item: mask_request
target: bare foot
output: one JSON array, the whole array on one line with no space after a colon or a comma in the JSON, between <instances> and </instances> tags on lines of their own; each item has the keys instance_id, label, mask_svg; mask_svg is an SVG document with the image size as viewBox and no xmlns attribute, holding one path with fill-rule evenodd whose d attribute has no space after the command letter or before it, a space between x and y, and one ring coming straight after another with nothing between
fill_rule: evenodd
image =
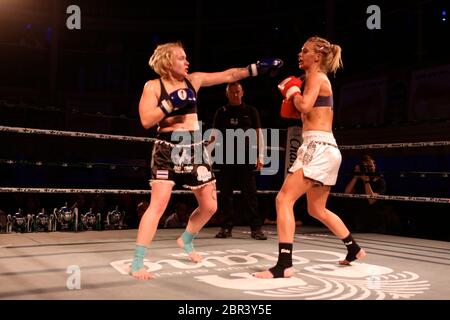
<instances>
[{"instance_id":1,"label":"bare foot","mask_svg":"<svg viewBox=\"0 0 450 320\"><path fill-rule=\"evenodd\" d=\"M149 272L148 272L143 268L138 270L134 272L131 272L131 266L129 269L129 274L130 274L135 278L139 280L149 280L154 278L152 274Z\"/></svg>"},{"instance_id":2,"label":"bare foot","mask_svg":"<svg viewBox=\"0 0 450 320\"><path fill-rule=\"evenodd\" d=\"M267 271L257 272L252 274L255 278L266 279L270 279L274 278L272 272L269 271L269 270L265 270ZM288 268L287 267L284 271L284 278L289 278L293 276L295 272L295 269L292 267Z\"/></svg>"},{"instance_id":3,"label":"bare foot","mask_svg":"<svg viewBox=\"0 0 450 320\"><path fill-rule=\"evenodd\" d=\"M360 260L364 258L366 255L366 251L365 253L364 249L359 249L361 250L357 253L356 258L356 259ZM348 261L345 259L338 262L340 263L338 264L343 265L351 265L351 262L353 261Z\"/></svg>"},{"instance_id":4,"label":"bare foot","mask_svg":"<svg viewBox=\"0 0 450 320\"><path fill-rule=\"evenodd\" d=\"M188 255L191 261L196 263L200 263L202 261L202 257L197 253L194 251L189 253L185 251ZM180 248L184 250L184 242L180 236L177 240L177 243Z\"/></svg>"}]
</instances>

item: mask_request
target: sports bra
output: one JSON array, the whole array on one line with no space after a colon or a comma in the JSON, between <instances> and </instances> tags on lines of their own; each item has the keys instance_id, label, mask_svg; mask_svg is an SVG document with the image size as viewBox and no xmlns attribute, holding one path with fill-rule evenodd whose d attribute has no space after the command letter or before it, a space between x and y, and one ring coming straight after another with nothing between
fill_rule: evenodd
<instances>
[{"instance_id":1,"label":"sports bra","mask_svg":"<svg viewBox=\"0 0 450 320\"><path fill-rule=\"evenodd\" d=\"M189 114L193 113L197 113L197 105L196 101L194 102L193 102L189 105L183 108L176 110L165 116L162 120L173 116ZM170 99L170 97L163 83L161 77L160 79L161 93L158 105L160 104L162 100L167 99L171 100ZM185 82L188 88L192 90L195 94L196 99L197 98L197 94L194 88L188 79L185 79Z\"/></svg>"},{"instance_id":2,"label":"sports bra","mask_svg":"<svg viewBox=\"0 0 450 320\"><path fill-rule=\"evenodd\" d=\"M313 106L314 107L327 107L331 106L331 109L333 109L333 96L321 96L319 95L316 100ZM301 92L304 92L306 82L304 74L299 78L303 81L301 89Z\"/></svg>"},{"instance_id":3,"label":"sports bra","mask_svg":"<svg viewBox=\"0 0 450 320\"><path fill-rule=\"evenodd\" d=\"M318 96L315 103L313 107L327 107L331 106L332 110L333 108L333 97L332 95L330 96Z\"/></svg>"}]
</instances>

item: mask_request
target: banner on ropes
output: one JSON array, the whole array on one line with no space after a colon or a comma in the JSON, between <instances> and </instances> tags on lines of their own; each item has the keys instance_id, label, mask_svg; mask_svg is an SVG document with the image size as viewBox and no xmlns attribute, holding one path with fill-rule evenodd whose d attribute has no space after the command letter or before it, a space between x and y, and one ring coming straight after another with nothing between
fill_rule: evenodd
<instances>
[{"instance_id":1,"label":"banner on ropes","mask_svg":"<svg viewBox=\"0 0 450 320\"><path fill-rule=\"evenodd\" d=\"M287 131L286 145L285 152L286 150L285 159L285 164L284 177L286 177L289 168L291 167L297 156L297 150L301 145L303 141L302 136L302 127L298 126L290 126Z\"/></svg>"}]
</instances>

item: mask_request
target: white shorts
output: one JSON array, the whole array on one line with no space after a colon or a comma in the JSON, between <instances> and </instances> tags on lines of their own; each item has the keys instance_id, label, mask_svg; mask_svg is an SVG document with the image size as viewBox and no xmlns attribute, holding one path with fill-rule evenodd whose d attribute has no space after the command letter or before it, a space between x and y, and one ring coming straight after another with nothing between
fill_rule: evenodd
<instances>
[{"instance_id":1,"label":"white shorts","mask_svg":"<svg viewBox=\"0 0 450 320\"><path fill-rule=\"evenodd\" d=\"M335 185L337 179L339 168L341 163L342 157L332 133L323 131L304 131L302 135L303 142L297 152L297 158L289 170L289 172L293 173L300 169L303 169L304 176L315 181L319 182L323 185L330 186Z\"/></svg>"}]
</instances>

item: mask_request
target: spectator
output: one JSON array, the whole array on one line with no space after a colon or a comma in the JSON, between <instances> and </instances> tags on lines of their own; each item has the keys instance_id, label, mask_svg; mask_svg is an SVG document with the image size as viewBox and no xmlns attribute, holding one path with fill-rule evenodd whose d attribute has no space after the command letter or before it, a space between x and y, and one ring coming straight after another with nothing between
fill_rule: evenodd
<instances>
[{"instance_id":1,"label":"spectator","mask_svg":"<svg viewBox=\"0 0 450 320\"><path fill-rule=\"evenodd\" d=\"M384 202L377 199L369 198L367 199L351 199L349 204L351 208L350 212L353 212L353 223L356 231L371 232L379 232L383 233L387 231L387 220L388 220L386 208ZM386 182L383 176L377 169L375 160L371 155L365 154L361 157L361 163L355 166L354 171L354 175L345 188L345 193L352 194L381 195L385 194L386 190Z\"/></svg>"}]
</instances>

